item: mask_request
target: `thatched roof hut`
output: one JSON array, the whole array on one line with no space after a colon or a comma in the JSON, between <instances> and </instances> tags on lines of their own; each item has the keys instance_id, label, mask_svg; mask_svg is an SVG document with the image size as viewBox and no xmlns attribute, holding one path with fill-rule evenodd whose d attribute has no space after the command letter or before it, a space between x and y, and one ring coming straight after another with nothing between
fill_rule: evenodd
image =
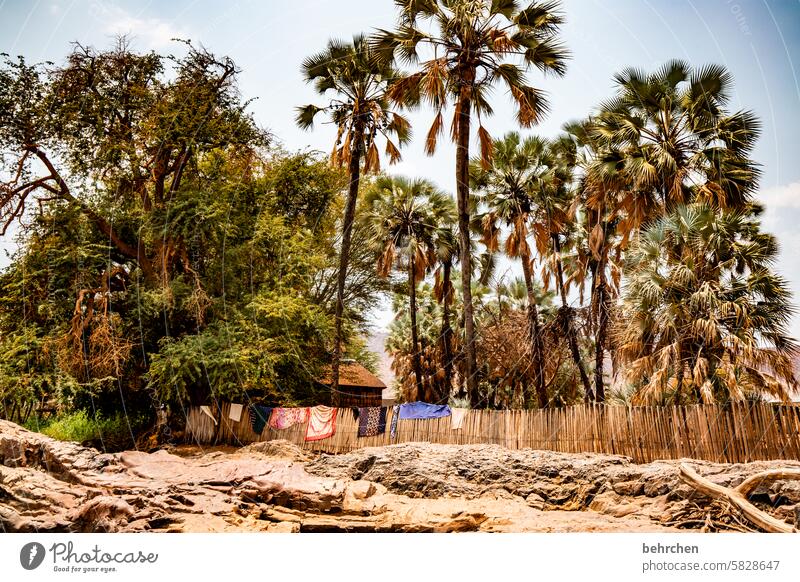
<instances>
[{"instance_id":1,"label":"thatched roof hut","mask_svg":"<svg viewBox=\"0 0 800 582\"><path fill-rule=\"evenodd\" d=\"M352 360L342 360L339 369L339 386L337 394L332 394L332 403L341 407L381 406L383 392L386 388L386 384L362 365ZM331 387L332 370L329 365L318 381L325 386Z\"/></svg>"}]
</instances>

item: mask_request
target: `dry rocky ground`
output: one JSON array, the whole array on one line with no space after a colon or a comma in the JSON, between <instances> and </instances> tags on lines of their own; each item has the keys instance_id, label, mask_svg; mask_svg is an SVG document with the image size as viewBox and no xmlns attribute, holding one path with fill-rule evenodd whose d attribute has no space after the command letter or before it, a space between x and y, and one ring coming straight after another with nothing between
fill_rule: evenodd
<instances>
[{"instance_id":1,"label":"dry rocky ground","mask_svg":"<svg viewBox=\"0 0 800 582\"><path fill-rule=\"evenodd\" d=\"M310 454L284 441L260 443L239 449L183 447L149 453L133 451L107 454L71 443L57 441L0 420L0 531L42 532L93 531L453 532L462 531L508 532L740 530L750 527L723 505L705 498L679 480L677 460L637 465L624 456L558 453L532 450L512 451L496 445L453 446L416 443L364 449L339 456ZM795 522L800 504L800 482L777 482L754 492L750 500L780 519ZM693 468L716 483L733 487L752 474L769 469L800 466L798 462L764 462L730 465L691 461Z\"/></svg>"}]
</instances>

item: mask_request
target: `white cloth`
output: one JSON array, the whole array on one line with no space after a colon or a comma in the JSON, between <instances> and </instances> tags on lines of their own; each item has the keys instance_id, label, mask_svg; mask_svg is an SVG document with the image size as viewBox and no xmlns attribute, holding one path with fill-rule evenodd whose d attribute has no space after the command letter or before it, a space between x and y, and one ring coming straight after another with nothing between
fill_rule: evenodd
<instances>
[{"instance_id":1,"label":"white cloth","mask_svg":"<svg viewBox=\"0 0 800 582\"><path fill-rule=\"evenodd\" d=\"M461 429L463 425L464 420L469 409L463 408L451 408L451 429L454 430Z\"/></svg>"},{"instance_id":2,"label":"white cloth","mask_svg":"<svg viewBox=\"0 0 800 582\"><path fill-rule=\"evenodd\" d=\"M211 418L214 423L215 427L218 424L216 419L212 413L209 407L210 406L200 406L200 408L201 412Z\"/></svg>"},{"instance_id":3,"label":"white cloth","mask_svg":"<svg viewBox=\"0 0 800 582\"><path fill-rule=\"evenodd\" d=\"M240 422L243 410L243 405L239 404L231 403L230 408L229 414L229 418L235 422Z\"/></svg>"}]
</instances>

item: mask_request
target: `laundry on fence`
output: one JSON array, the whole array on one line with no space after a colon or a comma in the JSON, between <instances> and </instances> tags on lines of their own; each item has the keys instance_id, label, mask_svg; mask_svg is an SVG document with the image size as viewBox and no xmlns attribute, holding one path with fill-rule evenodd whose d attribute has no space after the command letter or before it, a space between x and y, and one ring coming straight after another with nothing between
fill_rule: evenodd
<instances>
[{"instance_id":1,"label":"laundry on fence","mask_svg":"<svg viewBox=\"0 0 800 582\"><path fill-rule=\"evenodd\" d=\"M315 441L324 439L330 437L335 433L336 425L337 408L320 405L310 408L305 441Z\"/></svg>"},{"instance_id":2,"label":"laundry on fence","mask_svg":"<svg viewBox=\"0 0 800 582\"><path fill-rule=\"evenodd\" d=\"M231 403L229 413L229 419L235 422L240 422L243 410L243 405L241 404Z\"/></svg>"},{"instance_id":3,"label":"laundry on fence","mask_svg":"<svg viewBox=\"0 0 800 582\"><path fill-rule=\"evenodd\" d=\"M392 418L390 428L390 441L395 440L399 416L400 405L393 405L393 411Z\"/></svg>"},{"instance_id":4,"label":"laundry on fence","mask_svg":"<svg viewBox=\"0 0 800 582\"><path fill-rule=\"evenodd\" d=\"M267 407L259 405L251 405L249 408L249 413L251 426L254 432L260 435L263 431L270 417L273 407Z\"/></svg>"},{"instance_id":5,"label":"laundry on fence","mask_svg":"<svg viewBox=\"0 0 800 582\"><path fill-rule=\"evenodd\" d=\"M358 409L358 437L363 437L376 436L385 433L386 425L386 417L387 409L384 407L363 407Z\"/></svg>"},{"instance_id":6,"label":"laundry on fence","mask_svg":"<svg viewBox=\"0 0 800 582\"><path fill-rule=\"evenodd\" d=\"M295 425L303 423L307 421L309 410L308 408L283 408L279 407L274 409L270 418L269 427L275 430L283 430Z\"/></svg>"},{"instance_id":7,"label":"laundry on fence","mask_svg":"<svg viewBox=\"0 0 800 582\"><path fill-rule=\"evenodd\" d=\"M447 417L451 415L451 408L447 405L437 405L419 402L400 404L399 418L402 420L419 419L431 419Z\"/></svg>"},{"instance_id":8,"label":"laundry on fence","mask_svg":"<svg viewBox=\"0 0 800 582\"><path fill-rule=\"evenodd\" d=\"M213 422L216 427L218 423L216 419L212 413L209 406L200 406L200 411L204 414L208 416Z\"/></svg>"},{"instance_id":9,"label":"laundry on fence","mask_svg":"<svg viewBox=\"0 0 800 582\"><path fill-rule=\"evenodd\" d=\"M452 408L451 411L452 414L451 419L451 430L457 430L462 428L468 409L464 408Z\"/></svg>"}]
</instances>

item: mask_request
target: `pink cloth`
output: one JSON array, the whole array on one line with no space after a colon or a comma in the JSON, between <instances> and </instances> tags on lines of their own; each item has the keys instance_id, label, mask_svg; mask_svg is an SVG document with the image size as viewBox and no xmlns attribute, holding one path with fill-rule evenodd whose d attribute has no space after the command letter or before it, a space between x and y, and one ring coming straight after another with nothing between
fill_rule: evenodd
<instances>
[{"instance_id":1,"label":"pink cloth","mask_svg":"<svg viewBox=\"0 0 800 582\"><path fill-rule=\"evenodd\" d=\"M272 413L269 423L270 428L277 430L284 430L294 425L306 422L308 415L308 408L275 408Z\"/></svg>"},{"instance_id":2,"label":"pink cloth","mask_svg":"<svg viewBox=\"0 0 800 582\"><path fill-rule=\"evenodd\" d=\"M305 441L312 441L321 440L330 437L335 433L336 423L336 418L338 409L325 406L316 406L309 409L309 418Z\"/></svg>"}]
</instances>

